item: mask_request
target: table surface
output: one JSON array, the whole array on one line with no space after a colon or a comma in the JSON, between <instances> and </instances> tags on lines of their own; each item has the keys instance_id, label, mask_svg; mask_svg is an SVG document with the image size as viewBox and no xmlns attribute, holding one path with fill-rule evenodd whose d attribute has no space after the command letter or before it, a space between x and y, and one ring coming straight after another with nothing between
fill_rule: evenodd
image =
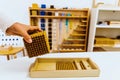
<instances>
[{"instance_id":1,"label":"table surface","mask_svg":"<svg viewBox=\"0 0 120 80\"><path fill-rule=\"evenodd\" d=\"M12 49L10 50L3 50L5 51L0 50L0 55L14 55L18 53L19 52L24 50L24 47L12 47Z\"/></svg>"},{"instance_id":2,"label":"table surface","mask_svg":"<svg viewBox=\"0 0 120 80\"><path fill-rule=\"evenodd\" d=\"M37 57L31 58L25 57L19 58L12 60L2 63L0 63L0 80L120 80L120 52L84 52L80 53L58 53L54 54L56 53L46 54L38 57L41 58L62 58L60 57L69 58L76 58L87 57L91 58L93 62L94 62L99 66L100 70L100 76L98 77L83 77L61 78L30 78L28 74L29 74L29 69L30 65L34 62Z\"/></svg>"}]
</instances>

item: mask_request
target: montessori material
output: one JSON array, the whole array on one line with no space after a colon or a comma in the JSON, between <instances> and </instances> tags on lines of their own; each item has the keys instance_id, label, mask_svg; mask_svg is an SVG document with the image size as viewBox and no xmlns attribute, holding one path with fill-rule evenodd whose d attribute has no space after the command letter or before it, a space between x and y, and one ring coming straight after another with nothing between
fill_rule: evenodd
<instances>
[{"instance_id":1,"label":"montessori material","mask_svg":"<svg viewBox=\"0 0 120 80\"><path fill-rule=\"evenodd\" d=\"M53 4L52 6L51 4L50 8L44 7L46 6L42 4L42 5L44 8L41 7L37 8L30 7L29 9L30 15L30 25L35 26L39 26L42 30L46 31L47 34L50 47L50 51L53 52L86 52L87 50L88 29L89 17L89 10L88 8L78 9L71 9L67 8L63 9L56 9ZM34 11L39 12L37 13L39 14L35 15L31 12Z\"/></svg>"},{"instance_id":2,"label":"montessori material","mask_svg":"<svg viewBox=\"0 0 120 80\"><path fill-rule=\"evenodd\" d=\"M50 77L48 78L52 77L50 78L57 77L98 77L100 73L100 71L97 65L89 58L37 58L36 60L31 66L29 70L29 73L30 77L35 78L47 78Z\"/></svg>"},{"instance_id":3,"label":"montessori material","mask_svg":"<svg viewBox=\"0 0 120 80\"><path fill-rule=\"evenodd\" d=\"M40 32L34 31L36 32L30 33L30 35L32 39L32 43L27 43L24 39L24 43L29 57L39 56L40 55L44 54L49 53L49 49L50 51L49 46L48 39L46 35L46 32L44 31Z\"/></svg>"}]
</instances>

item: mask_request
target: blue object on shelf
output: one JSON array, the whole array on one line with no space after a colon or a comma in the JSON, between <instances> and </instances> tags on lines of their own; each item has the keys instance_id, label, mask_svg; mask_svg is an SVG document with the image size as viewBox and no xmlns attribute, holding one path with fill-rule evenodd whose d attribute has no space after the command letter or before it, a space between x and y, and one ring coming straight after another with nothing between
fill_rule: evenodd
<instances>
[{"instance_id":1,"label":"blue object on shelf","mask_svg":"<svg viewBox=\"0 0 120 80\"><path fill-rule=\"evenodd\" d=\"M40 15L43 16L47 13L44 11L40 11Z\"/></svg>"},{"instance_id":2,"label":"blue object on shelf","mask_svg":"<svg viewBox=\"0 0 120 80\"><path fill-rule=\"evenodd\" d=\"M41 27L45 27L45 24L41 24Z\"/></svg>"},{"instance_id":3,"label":"blue object on shelf","mask_svg":"<svg viewBox=\"0 0 120 80\"><path fill-rule=\"evenodd\" d=\"M41 27L41 29L45 29L45 27Z\"/></svg>"},{"instance_id":4,"label":"blue object on shelf","mask_svg":"<svg viewBox=\"0 0 120 80\"><path fill-rule=\"evenodd\" d=\"M62 13L61 16L65 16L65 13Z\"/></svg>"},{"instance_id":5,"label":"blue object on shelf","mask_svg":"<svg viewBox=\"0 0 120 80\"><path fill-rule=\"evenodd\" d=\"M41 4L41 8L46 8L46 4Z\"/></svg>"},{"instance_id":6,"label":"blue object on shelf","mask_svg":"<svg viewBox=\"0 0 120 80\"><path fill-rule=\"evenodd\" d=\"M41 23L45 23L45 19L42 18L41 21Z\"/></svg>"}]
</instances>

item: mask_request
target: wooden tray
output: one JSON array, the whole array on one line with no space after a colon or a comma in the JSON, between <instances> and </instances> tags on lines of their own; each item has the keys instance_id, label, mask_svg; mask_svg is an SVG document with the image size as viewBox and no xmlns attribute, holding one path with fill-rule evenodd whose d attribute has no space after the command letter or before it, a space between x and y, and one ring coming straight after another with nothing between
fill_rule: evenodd
<instances>
[{"instance_id":1,"label":"wooden tray","mask_svg":"<svg viewBox=\"0 0 120 80\"><path fill-rule=\"evenodd\" d=\"M89 58L37 58L36 60L30 67L29 73L30 77L35 78L48 78L48 77L52 78L55 77L53 78L58 77L98 77L100 73L100 71L97 65Z\"/></svg>"}]
</instances>

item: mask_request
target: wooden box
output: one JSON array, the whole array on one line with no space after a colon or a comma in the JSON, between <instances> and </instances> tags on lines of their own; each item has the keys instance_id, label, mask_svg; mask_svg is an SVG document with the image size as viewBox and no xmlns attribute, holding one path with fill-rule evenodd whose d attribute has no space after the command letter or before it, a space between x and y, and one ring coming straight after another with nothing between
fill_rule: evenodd
<instances>
[{"instance_id":1,"label":"wooden box","mask_svg":"<svg viewBox=\"0 0 120 80\"><path fill-rule=\"evenodd\" d=\"M35 62L30 66L29 72L29 76L33 78L53 78L60 77L58 78L63 77L98 77L100 73L100 71L97 65L89 58L37 58Z\"/></svg>"}]
</instances>

